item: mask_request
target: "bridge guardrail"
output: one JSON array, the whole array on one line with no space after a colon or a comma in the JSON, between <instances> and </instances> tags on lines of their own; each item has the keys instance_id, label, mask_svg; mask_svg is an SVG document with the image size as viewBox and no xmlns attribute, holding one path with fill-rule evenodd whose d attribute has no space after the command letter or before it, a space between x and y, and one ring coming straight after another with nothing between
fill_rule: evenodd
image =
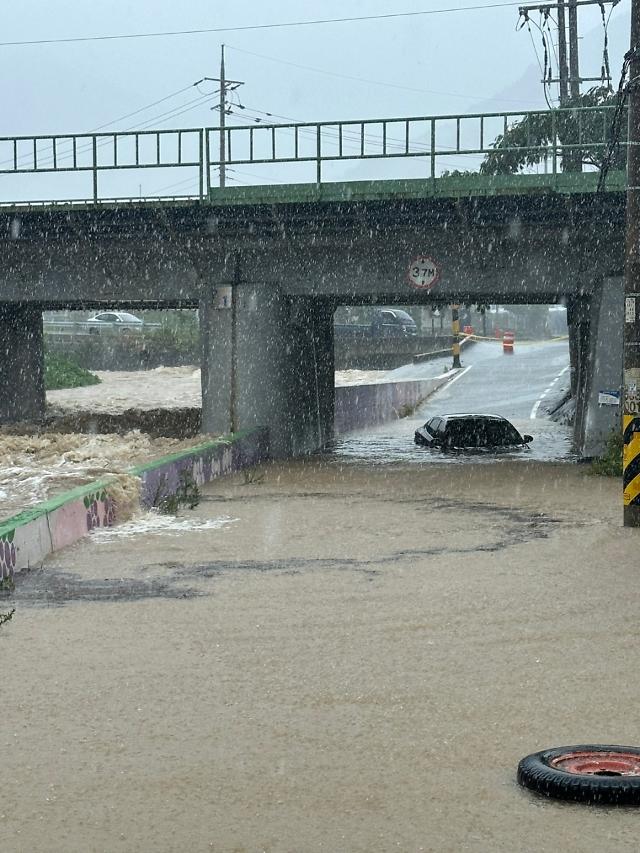
<instances>
[{"instance_id":1,"label":"bridge guardrail","mask_svg":"<svg viewBox=\"0 0 640 853\"><path fill-rule=\"evenodd\" d=\"M609 146L609 135L615 107L602 106L519 112L504 112L345 121L233 126L225 127L225 167L295 163L315 163L316 183L322 183L323 165L338 161L422 158L428 163L422 174L434 180L443 161L458 165L449 158L495 155L542 159L546 169L554 175L563 170L564 161L574 153L605 154ZM206 133L206 151L219 150L221 128L207 128ZM504 144L516 125L524 136L517 145ZM207 163L207 182L209 186L211 167L221 167L222 161L218 158ZM545 143L535 143L534 136L545 139Z\"/></svg>"},{"instance_id":2,"label":"bridge guardrail","mask_svg":"<svg viewBox=\"0 0 640 853\"><path fill-rule=\"evenodd\" d=\"M43 330L45 334L73 336L94 334L111 334L116 335L124 333L140 335L149 330L154 331L161 328L162 324L158 323L144 323L140 324L130 323L106 323L99 324L86 321L59 321L43 320Z\"/></svg>"},{"instance_id":3,"label":"bridge guardrail","mask_svg":"<svg viewBox=\"0 0 640 853\"><path fill-rule=\"evenodd\" d=\"M21 202L6 199L7 188L0 194L0 206L95 203L153 203L161 200L206 201L216 184L216 171L228 170L230 179L245 182L234 176L234 167L291 168L312 164L316 184L331 182L327 175L330 164L353 161L425 161L418 176L434 181L441 175L489 174L488 157L501 174L521 174L542 168L548 176L561 175L572 158L587 162L587 168L595 172L609 150L614 105L537 111L506 112L293 123L254 124L219 127L6 137L0 138L0 176L5 176L4 187L11 175L41 175L58 173L90 175L92 193L84 198ZM123 192L104 194L98 178L108 173L127 172L137 181L141 170L180 170L190 176L163 189L169 190L190 180L196 191L183 194L144 194L128 184ZM251 177L253 185L295 183L300 179L285 181L244 172L239 168L237 174ZM212 154L224 148L224 156Z\"/></svg>"},{"instance_id":4,"label":"bridge guardrail","mask_svg":"<svg viewBox=\"0 0 640 853\"><path fill-rule=\"evenodd\" d=\"M0 175L14 175L68 173L90 173L92 181L92 195L89 200L97 203L101 200L99 177L102 173L126 170L168 169L197 170L198 189L197 197L204 199L207 189L204 180L206 158L204 150L205 131L201 128L174 129L74 134L0 137Z\"/></svg>"}]
</instances>

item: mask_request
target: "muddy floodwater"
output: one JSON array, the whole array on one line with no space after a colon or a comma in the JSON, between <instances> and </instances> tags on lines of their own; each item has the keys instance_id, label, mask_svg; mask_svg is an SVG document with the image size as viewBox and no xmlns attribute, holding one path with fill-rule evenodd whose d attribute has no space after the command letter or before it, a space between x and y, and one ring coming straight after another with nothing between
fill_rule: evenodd
<instances>
[{"instance_id":1,"label":"muddy floodwater","mask_svg":"<svg viewBox=\"0 0 640 853\"><path fill-rule=\"evenodd\" d=\"M201 405L200 369L195 367L162 367L149 371L99 371L102 384L47 392L51 424L46 431L22 426L19 435L10 433L9 428L0 432L0 519L7 518L60 493L108 474L123 475L133 466L200 443L208 437L197 434L182 440L161 435L151 436L134 428L145 422L144 413L150 411L162 416L176 409L186 413L197 411ZM377 381L385 375L384 371L349 370L336 372L336 384L343 385ZM127 430L122 434L113 433L115 422L107 430L89 429L96 415L119 415L130 412ZM78 421L88 428L82 432L69 432L69 417L83 415ZM179 419L172 424L174 433L190 435L188 429L181 433ZM71 423L72 430L79 428Z\"/></svg>"},{"instance_id":2,"label":"muddy floodwater","mask_svg":"<svg viewBox=\"0 0 640 853\"><path fill-rule=\"evenodd\" d=\"M374 851L476 851L483 853L638 850L638 811L570 805L541 799L517 787L514 774L520 757L545 747L587 742L637 744L639 696L637 610L638 532L622 528L619 483L588 475L583 466L522 461L460 466L395 462L381 467L335 456L264 467L254 477L236 476L207 485L200 506L171 523L119 536L91 536L19 579L0 609L16 608L12 621L0 628L3 681L1 740L3 774L1 851L43 853L206 851L370 853Z\"/></svg>"},{"instance_id":3,"label":"muddy floodwater","mask_svg":"<svg viewBox=\"0 0 640 853\"><path fill-rule=\"evenodd\" d=\"M167 438L153 438L134 429L122 435L112 434L66 434L46 433L30 435L0 434L0 521L65 491L108 475L119 476L124 484L127 478L126 473L134 465L202 443L204 436L183 441Z\"/></svg>"},{"instance_id":4,"label":"muddy floodwater","mask_svg":"<svg viewBox=\"0 0 640 853\"><path fill-rule=\"evenodd\" d=\"M187 408L201 405L201 389L200 368L196 366L160 367L147 371L96 371L102 384L90 386L52 391L47 392L47 400L50 405L67 413L90 410L95 413L112 413L121 412L133 406L142 409L171 408ZM375 381L385 376L385 371L346 370L336 372L336 385L360 384Z\"/></svg>"}]
</instances>

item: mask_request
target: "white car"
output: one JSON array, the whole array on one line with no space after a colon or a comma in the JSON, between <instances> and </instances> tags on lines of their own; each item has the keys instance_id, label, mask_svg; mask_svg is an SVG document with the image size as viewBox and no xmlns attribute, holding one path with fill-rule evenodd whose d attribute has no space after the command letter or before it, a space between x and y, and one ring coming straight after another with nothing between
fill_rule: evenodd
<instances>
[{"instance_id":1,"label":"white car","mask_svg":"<svg viewBox=\"0 0 640 853\"><path fill-rule=\"evenodd\" d=\"M87 322L90 328L90 332L97 333L100 327L108 328L116 331L119 329L132 331L141 330L144 324L143 320L134 315L127 312L109 311L111 312L102 312L88 319Z\"/></svg>"}]
</instances>

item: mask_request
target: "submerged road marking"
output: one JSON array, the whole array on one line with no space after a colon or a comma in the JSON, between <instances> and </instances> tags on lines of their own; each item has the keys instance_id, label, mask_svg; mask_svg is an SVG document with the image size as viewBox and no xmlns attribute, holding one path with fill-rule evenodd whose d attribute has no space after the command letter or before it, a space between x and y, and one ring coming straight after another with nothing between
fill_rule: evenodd
<instances>
[{"instance_id":1,"label":"submerged road marking","mask_svg":"<svg viewBox=\"0 0 640 853\"><path fill-rule=\"evenodd\" d=\"M540 397L536 402L533 407L530 414L530 419L536 419L538 410L543 400L552 389L562 376L562 375L568 371L571 365L567 365L552 381L549 385L544 391Z\"/></svg>"},{"instance_id":2,"label":"submerged road marking","mask_svg":"<svg viewBox=\"0 0 640 853\"><path fill-rule=\"evenodd\" d=\"M460 371L458 374L439 390L445 390L449 388L451 384L452 384L458 380L471 369L474 365L470 365Z\"/></svg>"}]
</instances>

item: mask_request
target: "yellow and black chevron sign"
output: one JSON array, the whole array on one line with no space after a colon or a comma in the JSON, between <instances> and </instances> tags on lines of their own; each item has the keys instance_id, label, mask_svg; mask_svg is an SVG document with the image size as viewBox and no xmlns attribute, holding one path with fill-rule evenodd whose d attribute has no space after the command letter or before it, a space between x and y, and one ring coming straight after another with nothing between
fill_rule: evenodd
<instances>
[{"instance_id":1,"label":"yellow and black chevron sign","mask_svg":"<svg viewBox=\"0 0 640 853\"><path fill-rule=\"evenodd\" d=\"M623 438L624 442L623 457L623 498L625 506L640 506L640 416L624 414L623 419Z\"/></svg>"}]
</instances>

